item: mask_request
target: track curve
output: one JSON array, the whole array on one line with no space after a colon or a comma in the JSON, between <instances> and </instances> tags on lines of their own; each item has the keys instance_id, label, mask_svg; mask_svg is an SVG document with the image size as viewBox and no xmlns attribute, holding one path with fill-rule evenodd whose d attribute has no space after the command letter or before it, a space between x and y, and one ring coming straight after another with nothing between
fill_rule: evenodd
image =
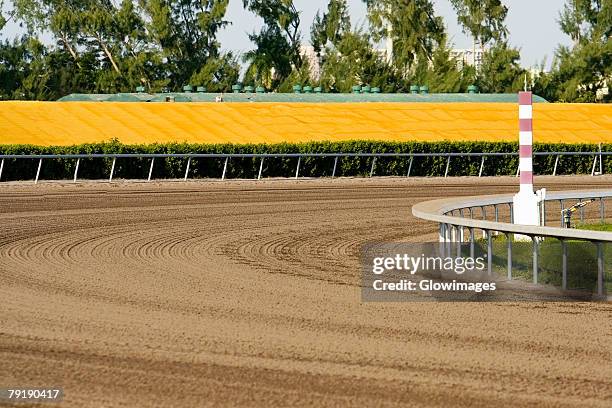
<instances>
[{"instance_id":1,"label":"track curve","mask_svg":"<svg viewBox=\"0 0 612 408\"><path fill-rule=\"evenodd\" d=\"M515 178L486 179L418 180L393 179L361 180L251 181L172 183L1 185L0 194L0 385L61 385L67 396L62 406L137 406L252 405L501 406L609 406L612 402L612 305L603 303L510 303L488 304L442 303L360 303L359 247L368 241L422 241L436 238L437 225L414 219L409 212L414 203L440 197L509 192L517 189ZM552 190L610 186L612 178L560 178L536 180Z\"/></svg>"}]
</instances>

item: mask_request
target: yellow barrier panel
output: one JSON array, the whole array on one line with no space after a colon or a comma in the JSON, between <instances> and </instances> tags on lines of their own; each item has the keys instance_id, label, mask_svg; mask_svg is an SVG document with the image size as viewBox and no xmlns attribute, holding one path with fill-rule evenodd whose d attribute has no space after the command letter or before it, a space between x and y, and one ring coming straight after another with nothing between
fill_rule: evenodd
<instances>
[{"instance_id":1,"label":"yellow barrier panel","mask_svg":"<svg viewBox=\"0 0 612 408\"><path fill-rule=\"evenodd\" d=\"M106 141L116 138L125 144L139 144L177 142L202 143L264 143L357 140L410 141L517 141L518 127L518 109L516 104L495 103L234 103L45 102L7 101L0 103L0 144L68 145ZM586 143L612 142L612 106L600 104L542 104L534 104L534 133L536 142Z\"/></svg>"}]
</instances>

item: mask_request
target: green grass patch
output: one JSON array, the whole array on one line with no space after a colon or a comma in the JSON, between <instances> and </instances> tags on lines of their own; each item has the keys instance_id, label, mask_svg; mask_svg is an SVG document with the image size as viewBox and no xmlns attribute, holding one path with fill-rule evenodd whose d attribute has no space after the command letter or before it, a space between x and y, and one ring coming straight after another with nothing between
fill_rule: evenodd
<instances>
[{"instance_id":1,"label":"green grass patch","mask_svg":"<svg viewBox=\"0 0 612 408\"><path fill-rule=\"evenodd\" d=\"M576 228L581 229L595 231L597 231L612 232L612 224L602 223L598 223L600 224L580 224L576 226Z\"/></svg>"},{"instance_id":2,"label":"green grass patch","mask_svg":"<svg viewBox=\"0 0 612 408\"><path fill-rule=\"evenodd\" d=\"M580 289L595 292L597 283L597 246L590 242L571 240L567 240L568 268L567 281L568 289ZM544 284L550 284L558 287L562 287L562 244L557 238L545 238L538 243L538 282ZM533 245L531 241L512 241L512 277L533 282ZM493 247L493 270L501 276L507 276L507 241L504 235L494 236ZM603 243L604 257L604 281L608 292L612 292L612 243ZM606 224L588 224L595 230L612 231L612 225ZM487 244L485 240L479 240L477 244L482 254L487 252Z\"/></svg>"}]
</instances>

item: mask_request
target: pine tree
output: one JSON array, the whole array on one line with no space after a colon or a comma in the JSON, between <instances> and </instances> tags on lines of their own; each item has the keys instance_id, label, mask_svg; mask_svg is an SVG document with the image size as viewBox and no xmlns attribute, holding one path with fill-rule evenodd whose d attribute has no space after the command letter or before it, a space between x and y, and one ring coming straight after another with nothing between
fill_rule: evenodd
<instances>
[{"instance_id":1,"label":"pine tree","mask_svg":"<svg viewBox=\"0 0 612 408\"><path fill-rule=\"evenodd\" d=\"M518 50L509 46L506 42L496 42L484 55L482 67L477 78L477 83L478 87L482 92L489 93L512 93L517 92L523 88L526 71L519 65L520 55Z\"/></svg>"},{"instance_id":2,"label":"pine tree","mask_svg":"<svg viewBox=\"0 0 612 408\"><path fill-rule=\"evenodd\" d=\"M292 0L243 0L243 6L263 19L264 24L259 33L253 33L249 35L250 40L257 46L253 52L249 52L245 57L247 61L257 61L258 71L262 66L262 61L267 61L268 66L274 70L274 84L282 83L293 70L300 70L302 63L302 57L300 51L301 34L300 29L300 14ZM277 51L287 51L283 55ZM261 76L266 76L262 72Z\"/></svg>"},{"instance_id":3,"label":"pine tree","mask_svg":"<svg viewBox=\"0 0 612 408\"><path fill-rule=\"evenodd\" d=\"M575 42L572 48L562 46L557 50L554 71L554 80L558 85L556 94L559 100L571 102L594 102L598 100L598 93L604 102L612 101L612 96L609 90L607 95L602 94L603 89L612 85L612 42L610 38L612 31L612 0L568 0L560 14L559 22L562 30Z\"/></svg>"},{"instance_id":4,"label":"pine tree","mask_svg":"<svg viewBox=\"0 0 612 408\"><path fill-rule=\"evenodd\" d=\"M484 52L486 45L492 40L499 42L507 38L508 31L504 23L506 17L509 9L499 0L450 0L457 13L457 19L459 23L463 28L464 33L469 33L472 37L474 41L473 51L475 56L476 41L480 44L481 50Z\"/></svg>"},{"instance_id":5,"label":"pine tree","mask_svg":"<svg viewBox=\"0 0 612 408\"><path fill-rule=\"evenodd\" d=\"M432 2L428 0L362 0L367 4L369 22L373 30L373 39L377 42L385 38L392 40L392 62L399 75L404 78L408 78L413 72L414 65L420 58L432 62L434 53L444 40L444 25L441 17L435 15Z\"/></svg>"}]
</instances>

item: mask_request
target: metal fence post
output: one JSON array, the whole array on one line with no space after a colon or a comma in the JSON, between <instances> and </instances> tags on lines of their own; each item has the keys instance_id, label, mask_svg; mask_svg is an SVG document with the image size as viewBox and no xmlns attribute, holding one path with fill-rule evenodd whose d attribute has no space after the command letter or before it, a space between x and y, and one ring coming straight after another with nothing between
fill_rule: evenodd
<instances>
[{"instance_id":1,"label":"metal fence post","mask_svg":"<svg viewBox=\"0 0 612 408\"><path fill-rule=\"evenodd\" d=\"M520 171L520 164L517 168L517 169L515 177L519 177Z\"/></svg>"},{"instance_id":2,"label":"metal fence post","mask_svg":"<svg viewBox=\"0 0 612 408\"><path fill-rule=\"evenodd\" d=\"M514 223L514 218L513 203L508 203L510 214L510 223Z\"/></svg>"},{"instance_id":3,"label":"metal fence post","mask_svg":"<svg viewBox=\"0 0 612 408\"><path fill-rule=\"evenodd\" d=\"M597 262L598 266L597 283L597 292L599 297L602 297L604 293L604 269L603 246L603 242L597 242Z\"/></svg>"},{"instance_id":4,"label":"metal fence post","mask_svg":"<svg viewBox=\"0 0 612 408\"><path fill-rule=\"evenodd\" d=\"M507 245L507 276L508 280L512 280L512 252L513 248L511 235L510 233L506 233Z\"/></svg>"},{"instance_id":5,"label":"metal fence post","mask_svg":"<svg viewBox=\"0 0 612 408\"><path fill-rule=\"evenodd\" d=\"M536 236L532 236L533 250L533 283L536 284L538 283L538 245L537 238Z\"/></svg>"},{"instance_id":6,"label":"metal fence post","mask_svg":"<svg viewBox=\"0 0 612 408\"><path fill-rule=\"evenodd\" d=\"M475 257L475 232L473 227L471 227L469 228L470 234L470 257L473 258Z\"/></svg>"},{"instance_id":7,"label":"metal fence post","mask_svg":"<svg viewBox=\"0 0 612 408\"><path fill-rule=\"evenodd\" d=\"M260 180L262 175L264 161L264 157L262 156L261 158L259 171L258 176L258 180Z\"/></svg>"},{"instance_id":8,"label":"metal fence post","mask_svg":"<svg viewBox=\"0 0 612 408\"><path fill-rule=\"evenodd\" d=\"M604 174L603 165L602 144L600 142L599 144L599 159L600 175L602 175Z\"/></svg>"},{"instance_id":9,"label":"metal fence post","mask_svg":"<svg viewBox=\"0 0 612 408\"><path fill-rule=\"evenodd\" d=\"M113 157L113 161L112 163L110 175L109 180L109 182L112 182L114 172L116 161L116 157Z\"/></svg>"},{"instance_id":10,"label":"metal fence post","mask_svg":"<svg viewBox=\"0 0 612 408\"><path fill-rule=\"evenodd\" d=\"M299 173L301 161L301 156L299 156L298 159L296 171L295 175L295 179L297 180L299 176Z\"/></svg>"},{"instance_id":11,"label":"metal fence post","mask_svg":"<svg viewBox=\"0 0 612 408\"><path fill-rule=\"evenodd\" d=\"M580 212L580 219L581 223L584 223L584 207L580 207L579 214ZM580 197L579 202L581 202L584 200L581 198Z\"/></svg>"},{"instance_id":12,"label":"metal fence post","mask_svg":"<svg viewBox=\"0 0 612 408\"><path fill-rule=\"evenodd\" d=\"M73 183L75 183L77 182L77 178L80 162L80 158L78 158L76 163L74 175L73 179Z\"/></svg>"},{"instance_id":13,"label":"metal fence post","mask_svg":"<svg viewBox=\"0 0 612 408\"><path fill-rule=\"evenodd\" d=\"M597 162L598 155L596 153L594 156L594 160L593 162L591 176L593 176L595 175L595 171Z\"/></svg>"},{"instance_id":14,"label":"metal fence post","mask_svg":"<svg viewBox=\"0 0 612 408\"><path fill-rule=\"evenodd\" d=\"M148 175L148 177L147 181L151 182L151 178L153 170L155 160L154 156L151 161L150 168Z\"/></svg>"},{"instance_id":15,"label":"metal fence post","mask_svg":"<svg viewBox=\"0 0 612 408\"><path fill-rule=\"evenodd\" d=\"M448 176L450 161L450 156L451 158L450 154L447 158L446 169L445 168L445 173L444 177L446 178Z\"/></svg>"},{"instance_id":16,"label":"metal fence post","mask_svg":"<svg viewBox=\"0 0 612 408\"><path fill-rule=\"evenodd\" d=\"M450 256L451 254L451 243L453 239L452 236L452 230L453 226L450 224L446 224L446 229L445 227L446 233L446 248L445 250L447 255Z\"/></svg>"},{"instance_id":17,"label":"metal fence post","mask_svg":"<svg viewBox=\"0 0 612 408\"><path fill-rule=\"evenodd\" d=\"M553 175L554 176L556 176L557 170L557 168L559 160L560 155L557 155L556 158L554 166Z\"/></svg>"},{"instance_id":18,"label":"metal fence post","mask_svg":"<svg viewBox=\"0 0 612 408\"><path fill-rule=\"evenodd\" d=\"M567 278L568 256L568 252L567 243L565 239L561 239L562 251L562 288L563 290L567 290Z\"/></svg>"},{"instance_id":19,"label":"metal fence post","mask_svg":"<svg viewBox=\"0 0 612 408\"><path fill-rule=\"evenodd\" d=\"M407 174L406 178L407 177L410 177L411 171L413 164L413 160L414 158L411 154L410 158Z\"/></svg>"},{"instance_id":20,"label":"metal fence post","mask_svg":"<svg viewBox=\"0 0 612 408\"><path fill-rule=\"evenodd\" d=\"M492 261L493 255L492 238L492 234L491 230L486 230L487 242L487 261L488 275L491 276L492 274Z\"/></svg>"},{"instance_id":21,"label":"metal fence post","mask_svg":"<svg viewBox=\"0 0 612 408\"><path fill-rule=\"evenodd\" d=\"M485 157L487 157L483 155L481 161L480 169L479 170L479 174L478 176L479 178L483 176L482 175L484 167Z\"/></svg>"},{"instance_id":22,"label":"metal fence post","mask_svg":"<svg viewBox=\"0 0 612 408\"><path fill-rule=\"evenodd\" d=\"M564 226L564 216L563 211L564 213L564 200L560 199L559 202L560 202L561 216L560 214L561 225L562 229Z\"/></svg>"},{"instance_id":23,"label":"metal fence post","mask_svg":"<svg viewBox=\"0 0 612 408\"><path fill-rule=\"evenodd\" d=\"M461 251L462 239L461 234L462 236L462 232L463 228L458 225L456 227L457 255L457 257L461 257L462 256Z\"/></svg>"},{"instance_id":24,"label":"metal fence post","mask_svg":"<svg viewBox=\"0 0 612 408\"><path fill-rule=\"evenodd\" d=\"M0 179L1 179L4 166L4 158L3 158L0 163Z\"/></svg>"},{"instance_id":25,"label":"metal fence post","mask_svg":"<svg viewBox=\"0 0 612 408\"><path fill-rule=\"evenodd\" d=\"M603 197L600 197L600 217L601 223L604 223L605 221L605 206Z\"/></svg>"},{"instance_id":26,"label":"metal fence post","mask_svg":"<svg viewBox=\"0 0 612 408\"><path fill-rule=\"evenodd\" d=\"M464 228L462 225L460 228L460 239L463 243L464 239ZM461 218L465 218L464 215L464 209L462 208L460 209L459 210L459 215Z\"/></svg>"},{"instance_id":27,"label":"metal fence post","mask_svg":"<svg viewBox=\"0 0 612 408\"><path fill-rule=\"evenodd\" d=\"M371 169L370 174L370 178L372 177L375 169L376 159L378 158L374 157L372 161Z\"/></svg>"},{"instance_id":28,"label":"metal fence post","mask_svg":"<svg viewBox=\"0 0 612 408\"><path fill-rule=\"evenodd\" d=\"M335 155L333 168L332 175L331 177L334 178L336 173L337 166L338 160L338 156L336 156Z\"/></svg>"},{"instance_id":29,"label":"metal fence post","mask_svg":"<svg viewBox=\"0 0 612 408\"><path fill-rule=\"evenodd\" d=\"M228 163L229 157L228 155L225 160L222 175L222 180L225 180L226 176Z\"/></svg>"},{"instance_id":30,"label":"metal fence post","mask_svg":"<svg viewBox=\"0 0 612 408\"><path fill-rule=\"evenodd\" d=\"M188 160L184 177L184 181L186 181L188 177L189 171L190 171L191 157L188 157Z\"/></svg>"},{"instance_id":31,"label":"metal fence post","mask_svg":"<svg viewBox=\"0 0 612 408\"><path fill-rule=\"evenodd\" d=\"M33 183L37 184L38 182L41 169L42 163L43 158L40 158L35 178L35 182Z\"/></svg>"},{"instance_id":32,"label":"metal fence post","mask_svg":"<svg viewBox=\"0 0 612 408\"><path fill-rule=\"evenodd\" d=\"M481 206L482 219L485 221L486 221L486 208L483 206ZM483 231L483 238L486 238L487 236L487 232L485 231Z\"/></svg>"},{"instance_id":33,"label":"metal fence post","mask_svg":"<svg viewBox=\"0 0 612 408\"><path fill-rule=\"evenodd\" d=\"M498 222L499 220L499 212L498 205L496 204L494 204L494 210L495 218L495 222Z\"/></svg>"}]
</instances>

